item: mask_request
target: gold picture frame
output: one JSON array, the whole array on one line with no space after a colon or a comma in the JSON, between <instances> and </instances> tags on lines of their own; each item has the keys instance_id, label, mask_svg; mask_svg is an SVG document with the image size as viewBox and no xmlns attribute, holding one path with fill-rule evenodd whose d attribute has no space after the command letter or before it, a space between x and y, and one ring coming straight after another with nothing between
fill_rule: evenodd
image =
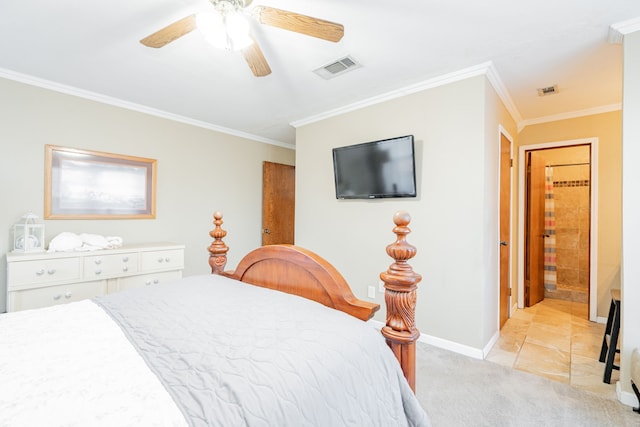
<instances>
[{"instance_id":1,"label":"gold picture frame","mask_svg":"<svg viewBox=\"0 0 640 427\"><path fill-rule=\"evenodd\" d=\"M62 147L53 145L46 145L45 168L45 200L44 219L154 219L156 214L156 160L147 158Z\"/></svg>"}]
</instances>

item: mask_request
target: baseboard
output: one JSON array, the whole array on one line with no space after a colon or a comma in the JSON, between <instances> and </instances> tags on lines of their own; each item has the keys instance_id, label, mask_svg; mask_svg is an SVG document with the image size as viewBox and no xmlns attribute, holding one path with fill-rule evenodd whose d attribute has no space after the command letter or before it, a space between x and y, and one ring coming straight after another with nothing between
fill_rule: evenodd
<instances>
[{"instance_id":1,"label":"baseboard","mask_svg":"<svg viewBox=\"0 0 640 427\"><path fill-rule=\"evenodd\" d=\"M597 319L597 323L604 324L606 324L608 320L608 318L606 317L602 317L598 316Z\"/></svg>"},{"instance_id":2,"label":"baseboard","mask_svg":"<svg viewBox=\"0 0 640 427\"><path fill-rule=\"evenodd\" d=\"M638 407L639 403L634 393L625 391L622 390L620 380L616 384L616 392L618 400L623 404L627 406L633 407Z\"/></svg>"},{"instance_id":3,"label":"baseboard","mask_svg":"<svg viewBox=\"0 0 640 427\"><path fill-rule=\"evenodd\" d=\"M483 359L485 354L483 350L471 347L450 341L421 333L421 334L417 341L427 344L477 359ZM386 325L384 322L371 319L367 323L379 330ZM488 346L489 350L495 341L495 340Z\"/></svg>"},{"instance_id":4,"label":"baseboard","mask_svg":"<svg viewBox=\"0 0 640 427\"><path fill-rule=\"evenodd\" d=\"M483 351L479 349L468 346L436 337L431 336L422 334L418 341L460 354L477 359L483 359Z\"/></svg>"},{"instance_id":5,"label":"baseboard","mask_svg":"<svg viewBox=\"0 0 640 427\"><path fill-rule=\"evenodd\" d=\"M495 333L485 347L484 346L483 353L483 359L485 359L499 338L500 336L500 332L499 330L495 332Z\"/></svg>"}]
</instances>

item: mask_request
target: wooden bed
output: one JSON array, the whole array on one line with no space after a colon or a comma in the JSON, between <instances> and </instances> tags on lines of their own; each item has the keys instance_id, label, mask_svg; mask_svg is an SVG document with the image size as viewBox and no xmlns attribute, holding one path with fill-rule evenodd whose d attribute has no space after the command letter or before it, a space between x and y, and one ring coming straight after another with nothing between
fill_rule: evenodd
<instances>
[{"instance_id":1,"label":"wooden bed","mask_svg":"<svg viewBox=\"0 0 640 427\"><path fill-rule=\"evenodd\" d=\"M215 212L213 223L215 227L209 234L214 239L208 249L210 253L209 263L213 273L251 284L300 296L344 312L365 321L371 319L381 306L356 298L342 275L327 261L313 252L294 245L267 245L254 250L242 259L234 271L225 270L229 248L223 240L227 233L223 228L222 212ZM421 276L414 271L407 261L416 255L416 248L406 241L406 236L409 232L410 215L406 212L402 211L396 213L393 218L395 225L392 232L396 234L396 241L388 245L386 249L387 253L394 261L385 272L379 274L385 285L386 323L381 332L400 364L403 372L411 388L415 393L415 343L420 334L415 325L415 313L417 284L421 281Z\"/></svg>"},{"instance_id":2,"label":"wooden bed","mask_svg":"<svg viewBox=\"0 0 640 427\"><path fill-rule=\"evenodd\" d=\"M199 274L65 304L0 314L0 425L94 426L157 425L180 427L274 426L285 427L316 426L431 426L430 421L415 394L415 342L419 334L414 322L416 284L421 280L407 262L416 252L404 239L409 232L409 214L399 213L394 216L396 241L386 247L394 262L380 277L384 281L387 318L381 334L367 322L380 307L376 304L356 298L343 278L330 263L310 251L291 245L264 246L251 252L241 260L234 271L225 271L227 251L221 213L215 213L209 261L214 274Z\"/></svg>"}]
</instances>

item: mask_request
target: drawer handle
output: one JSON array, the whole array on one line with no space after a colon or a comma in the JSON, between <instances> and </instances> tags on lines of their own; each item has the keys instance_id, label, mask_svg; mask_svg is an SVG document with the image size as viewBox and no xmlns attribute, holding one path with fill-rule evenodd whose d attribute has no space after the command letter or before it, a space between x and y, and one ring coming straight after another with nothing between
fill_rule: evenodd
<instances>
[{"instance_id":1,"label":"drawer handle","mask_svg":"<svg viewBox=\"0 0 640 427\"><path fill-rule=\"evenodd\" d=\"M62 295L61 294L57 294L53 296L53 299L57 301L58 299L59 301Z\"/></svg>"},{"instance_id":2,"label":"drawer handle","mask_svg":"<svg viewBox=\"0 0 640 427\"><path fill-rule=\"evenodd\" d=\"M146 287L147 286L151 285L151 280L147 280L145 283Z\"/></svg>"},{"instance_id":3,"label":"drawer handle","mask_svg":"<svg viewBox=\"0 0 640 427\"><path fill-rule=\"evenodd\" d=\"M43 275L45 272L45 270L43 269L41 269L37 271L36 272L35 274L39 276Z\"/></svg>"},{"instance_id":4,"label":"drawer handle","mask_svg":"<svg viewBox=\"0 0 640 427\"><path fill-rule=\"evenodd\" d=\"M124 266L122 270L124 271L122 272L127 272L128 270L128 266Z\"/></svg>"},{"instance_id":5,"label":"drawer handle","mask_svg":"<svg viewBox=\"0 0 640 427\"><path fill-rule=\"evenodd\" d=\"M71 298L72 294L73 293L69 291L65 293L65 298L67 299Z\"/></svg>"},{"instance_id":6,"label":"drawer handle","mask_svg":"<svg viewBox=\"0 0 640 427\"><path fill-rule=\"evenodd\" d=\"M162 263L164 260L161 256L157 261L160 263Z\"/></svg>"},{"instance_id":7,"label":"drawer handle","mask_svg":"<svg viewBox=\"0 0 640 427\"><path fill-rule=\"evenodd\" d=\"M95 259L95 261L94 261L96 265L100 265L102 262L102 260L100 259Z\"/></svg>"},{"instance_id":8,"label":"drawer handle","mask_svg":"<svg viewBox=\"0 0 640 427\"><path fill-rule=\"evenodd\" d=\"M99 275L103 272L100 270L96 270L95 273L97 275Z\"/></svg>"},{"instance_id":9,"label":"drawer handle","mask_svg":"<svg viewBox=\"0 0 640 427\"><path fill-rule=\"evenodd\" d=\"M124 256L122 259L123 262L127 262L129 261L129 257L128 256Z\"/></svg>"},{"instance_id":10,"label":"drawer handle","mask_svg":"<svg viewBox=\"0 0 640 427\"><path fill-rule=\"evenodd\" d=\"M51 275L55 274L56 270L57 269L50 269L46 272L50 275Z\"/></svg>"},{"instance_id":11,"label":"drawer handle","mask_svg":"<svg viewBox=\"0 0 640 427\"><path fill-rule=\"evenodd\" d=\"M159 282L158 278L157 280L156 278L153 282L154 284L158 284Z\"/></svg>"},{"instance_id":12,"label":"drawer handle","mask_svg":"<svg viewBox=\"0 0 640 427\"><path fill-rule=\"evenodd\" d=\"M169 263L170 262L170 258L168 257L166 257L165 260L165 262Z\"/></svg>"}]
</instances>

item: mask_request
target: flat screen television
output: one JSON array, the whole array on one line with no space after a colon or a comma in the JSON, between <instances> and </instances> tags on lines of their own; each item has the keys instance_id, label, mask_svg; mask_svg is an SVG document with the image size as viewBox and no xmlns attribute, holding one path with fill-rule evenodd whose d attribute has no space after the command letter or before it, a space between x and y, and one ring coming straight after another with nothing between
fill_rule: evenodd
<instances>
[{"instance_id":1,"label":"flat screen television","mask_svg":"<svg viewBox=\"0 0 640 427\"><path fill-rule=\"evenodd\" d=\"M416 197L415 151L413 135L404 136L341 147L333 148L333 156L336 199L365 199L411 197Z\"/></svg>"}]
</instances>

